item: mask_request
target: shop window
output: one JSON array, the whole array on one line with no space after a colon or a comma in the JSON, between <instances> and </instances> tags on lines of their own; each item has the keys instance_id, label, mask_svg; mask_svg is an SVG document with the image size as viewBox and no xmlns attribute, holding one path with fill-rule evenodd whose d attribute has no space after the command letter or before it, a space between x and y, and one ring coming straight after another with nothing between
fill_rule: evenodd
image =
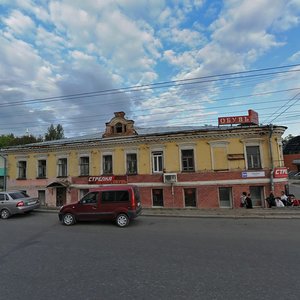
<instances>
[{"instance_id":1,"label":"shop window","mask_svg":"<svg viewBox=\"0 0 300 300\"><path fill-rule=\"evenodd\" d=\"M103 155L103 174L111 174L113 173L112 156L113 155Z\"/></svg>"},{"instance_id":2,"label":"shop window","mask_svg":"<svg viewBox=\"0 0 300 300\"><path fill-rule=\"evenodd\" d=\"M41 178L46 178L46 160L38 160L38 174L37 174L38 176L36 177Z\"/></svg>"},{"instance_id":3,"label":"shop window","mask_svg":"<svg viewBox=\"0 0 300 300\"><path fill-rule=\"evenodd\" d=\"M152 193L153 206L158 206L162 207L164 206L163 193L163 189L154 189L153 188Z\"/></svg>"},{"instance_id":4,"label":"shop window","mask_svg":"<svg viewBox=\"0 0 300 300\"><path fill-rule=\"evenodd\" d=\"M152 154L152 165L153 173L159 173L163 172L163 151L153 151Z\"/></svg>"},{"instance_id":5,"label":"shop window","mask_svg":"<svg viewBox=\"0 0 300 300\"><path fill-rule=\"evenodd\" d=\"M232 207L232 189L229 187L220 187L219 190L219 195L220 207L228 208Z\"/></svg>"},{"instance_id":6,"label":"shop window","mask_svg":"<svg viewBox=\"0 0 300 300\"><path fill-rule=\"evenodd\" d=\"M67 158L62 158L58 159L58 177L66 177L67 175Z\"/></svg>"},{"instance_id":7,"label":"shop window","mask_svg":"<svg viewBox=\"0 0 300 300\"><path fill-rule=\"evenodd\" d=\"M187 188L185 189L184 190L184 195L185 207L196 207L196 189L194 188Z\"/></svg>"},{"instance_id":8,"label":"shop window","mask_svg":"<svg viewBox=\"0 0 300 300\"><path fill-rule=\"evenodd\" d=\"M127 170L127 174L137 174L137 154L135 153L129 153L131 154L127 154L126 158Z\"/></svg>"},{"instance_id":9,"label":"shop window","mask_svg":"<svg viewBox=\"0 0 300 300\"><path fill-rule=\"evenodd\" d=\"M27 162L25 161L19 161L18 164L18 179L26 179L26 174Z\"/></svg>"},{"instance_id":10,"label":"shop window","mask_svg":"<svg viewBox=\"0 0 300 300\"><path fill-rule=\"evenodd\" d=\"M247 163L248 169L261 169L262 167L261 165L260 150L259 146L246 146L246 151Z\"/></svg>"},{"instance_id":11,"label":"shop window","mask_svg":"<svg viewBox=\"0 0 300 300\"><path fill-rule=\"evenodd\" d=\"M89 174L89 157L87 156L83 156L85 157L80 157L80 176L88 176Z\"/></svg>"},{"instance_id":12,"label":"shop window","mask_svg":"<svg viewBox=\"0 0 300 300\"><path fill-rule=\"evenodd\" d=\"M182 167L182 171L185 172L193 172L195 171L194 162L194 151L193 149L190 149L186 150L181 150Z\"/></svg>"}]
</instances>

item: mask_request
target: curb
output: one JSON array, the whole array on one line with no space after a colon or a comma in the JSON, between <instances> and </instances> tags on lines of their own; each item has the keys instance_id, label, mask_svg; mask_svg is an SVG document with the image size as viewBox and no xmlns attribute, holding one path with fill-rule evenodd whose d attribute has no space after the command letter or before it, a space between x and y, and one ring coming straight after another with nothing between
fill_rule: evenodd
<instances>
[{"instance_id":1,"label":"curb","mask_svg":"<svg viewBox=\"0 0 300 300\"><path fill-rule=\"evenodd\" d=\"M275 212L269 211L269 213L264 211L246 214L243 211L243 214L235 213L236 214L228 213L228 214L220 212L216 213L210 212L204 213L200 211L194 211L194 214L184 211L179 210L174 212L163 211L165 212L159 211L151 210L144 209L141 216L150 217L166 217L195 218L217 218L240 219L300 219L300 208L299 210L299 214L297 213L283 211L281 212ZM48 213L57 213L60 211L57 209L45 209L36 209L35 212Z\"/></svg>"}]
</instances>

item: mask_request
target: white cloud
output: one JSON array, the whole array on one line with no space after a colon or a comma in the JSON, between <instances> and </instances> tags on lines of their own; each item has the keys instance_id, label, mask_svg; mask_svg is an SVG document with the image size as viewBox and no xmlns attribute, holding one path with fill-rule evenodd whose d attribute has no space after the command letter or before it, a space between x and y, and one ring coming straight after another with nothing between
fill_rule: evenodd
<instances>
[{"instance_id":1,"label":"white cloud","mask_svg":"<svg viewBox=\"0 0 300 300\"><path fill-rule=\"evenodd\" d=\"M31 34L34 29L35 31L35 25L31 18L28 16L23 14L19 11L14 9L8 18L3 18L3 23L7 26L9 31L13 33L15 35L22 35Z\"/></svg>"},{"instance_id":2,"label":"white cloud","mask_svg":"<svg viewBox=\"0 0 300 300\"><path fill-rule=\"evenodd\" d=\"M297 51L297 52L292 55L292 56L288 58L289 61L294 62L299 62L300 60L300 51Z\"/></svg>"}]
</instances>

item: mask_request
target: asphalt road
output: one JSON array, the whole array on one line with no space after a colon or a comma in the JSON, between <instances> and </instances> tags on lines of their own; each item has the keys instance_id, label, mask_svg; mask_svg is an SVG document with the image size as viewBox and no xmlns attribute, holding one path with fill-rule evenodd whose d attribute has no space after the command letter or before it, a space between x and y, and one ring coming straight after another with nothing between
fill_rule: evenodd
<instances>
[{"instance_id":1,"label":"asphalt road","mask_svg":"<svg viewBox=\"0 0 300 300\"><path fill-rule=\"evenodd\" d=\"M225 219L158 217L140 217L127 228L119 228L109 222L80 223L70 227L63 226L58 222L57 214L36 212L29 215L17 216L7 220L0 220L0 298L7 300L30 299L30 300L67 299L223 299L300 299L300 220L294 219Z\"/></svg>"}]
</instances>

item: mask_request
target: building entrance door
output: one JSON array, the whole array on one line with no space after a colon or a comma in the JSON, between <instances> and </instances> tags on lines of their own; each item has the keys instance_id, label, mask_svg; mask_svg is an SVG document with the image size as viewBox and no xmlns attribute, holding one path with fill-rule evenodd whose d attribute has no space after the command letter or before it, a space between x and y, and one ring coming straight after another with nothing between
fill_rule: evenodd
<instances>
[{"instance_id":1,"label":"building entrance door","mask_svg":"<svg viewBox=\"0 0 300 300\"><path fill-rule=\"evenodd\" d=\"M65 203L66 205L66 188L64 187L57 187L56 190L56 206L59 207L64 205Z\"/></svg>"}]
</instances>

